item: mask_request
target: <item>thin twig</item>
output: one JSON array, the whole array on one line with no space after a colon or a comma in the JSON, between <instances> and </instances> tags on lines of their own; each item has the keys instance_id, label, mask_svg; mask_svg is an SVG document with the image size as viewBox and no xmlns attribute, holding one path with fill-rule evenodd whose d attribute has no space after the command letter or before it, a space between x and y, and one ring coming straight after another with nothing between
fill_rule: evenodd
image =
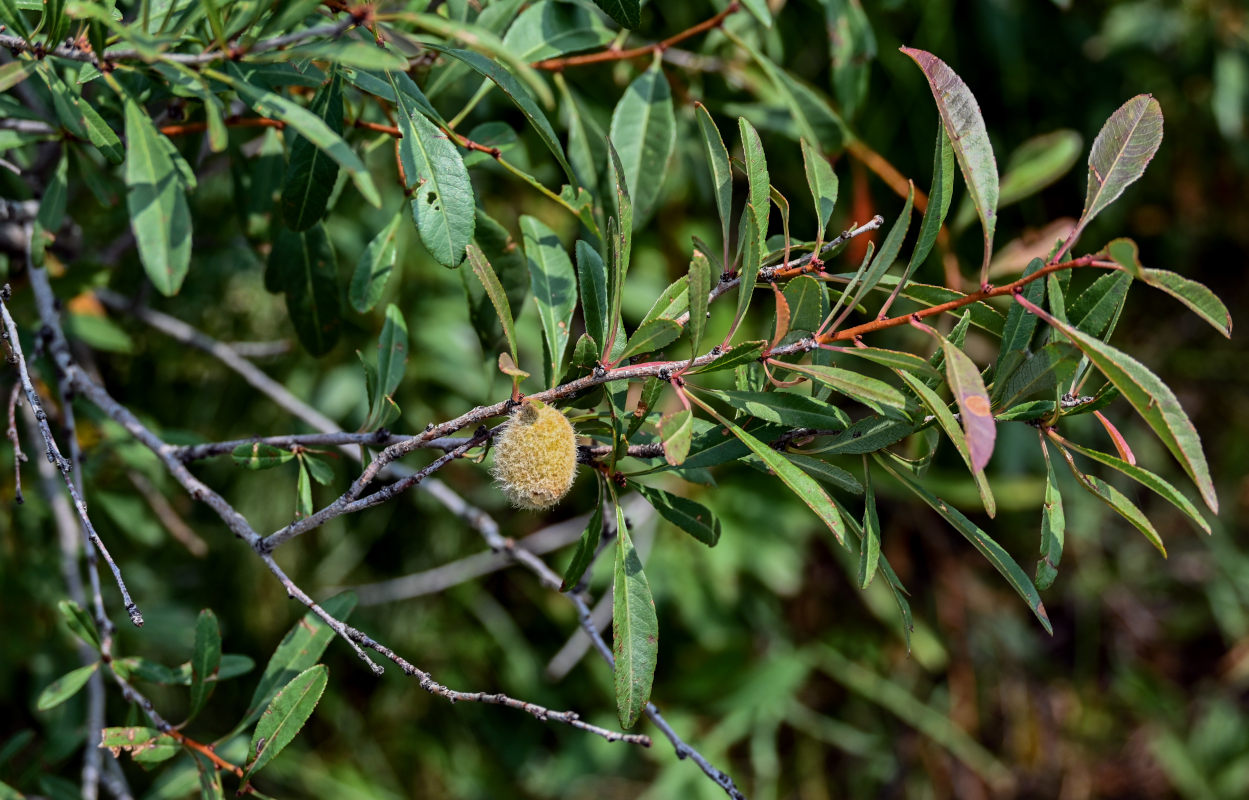
<instances>
[{"instance_id":1,"label":"thin twig","mask_svg":"<svg viewBox=\"0 0 1249 800\"><path fill-rule=\"evenodd\" d=\"M16 424L16 418L17 408L20 404L21 388L20 382L14 382L10 394L8 405L8 426L6 433L13 447L14 457L15 502L20 505L24 503L21 482L21 464L27 462L27 457L21 448L21 443Z\"/></svg>"},{"instance_id":2,"label":"thin twig","mask_svg":"<svg viewBox=\"0 0 1249 800\"><path fill-rule=\"evenodd\" d=\"M609 49L593 53L546 59L530 63L532 68L544 70L561 70L568 67L630 59L663 51L691 37L720 27L727 17L741 8L740 3L734 0L723 10L711 18L695 25L660 42L625 50Z\"/></svg>"},{"instance_id":3,"label":"thin twig","mask_svg":"<svg viewBox=\"0 0 1249 800\"><path fill-rule=\"evenodd\" d=\"M5 327L4 334L7 339L17 366L21 383L29 405L35 416L46 447L45 454L61 473L86 534L110 567L122 596L124 606L133 624L138 627L143 625L143 616L131 597L119 568L96 531L88 515L85 502L71 474L72 464L62 455L53 435L36 391L30 377L26 361L22 352L17 327L4 300L11 292L7 284L0 293L0 309Z\"/></svg>"}]
</instances>

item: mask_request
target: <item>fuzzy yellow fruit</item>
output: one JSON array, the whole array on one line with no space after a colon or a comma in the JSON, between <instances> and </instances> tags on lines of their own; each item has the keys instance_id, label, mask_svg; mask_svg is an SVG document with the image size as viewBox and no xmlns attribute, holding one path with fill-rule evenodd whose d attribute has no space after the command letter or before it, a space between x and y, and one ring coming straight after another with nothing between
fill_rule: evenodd
<instances>
[{"instance_id":1,"label":"fuzzy yellow fruit","mask_svg":"<svg viewBox=\"0 0 1249 800\"><path fill-rule=\"evenodd\" d=\"M574 481L577 463L576 439L572 425L562 412L539 401L524 401L496 437L494 466L492 473L498 484L515 507L536 510L551 507L564 497Z\"/></svg>"}]
</instances>

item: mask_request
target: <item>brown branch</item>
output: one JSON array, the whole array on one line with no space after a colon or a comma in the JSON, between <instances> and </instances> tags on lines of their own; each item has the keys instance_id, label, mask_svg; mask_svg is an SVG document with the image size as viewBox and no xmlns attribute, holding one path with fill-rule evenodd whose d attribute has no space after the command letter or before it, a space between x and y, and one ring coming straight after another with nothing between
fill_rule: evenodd
<instances>
[{"instance_id":1,"label":"brown branch","mask_svg":"<svg viewBox=\"0 0 1249 800\"><path fill-rule=\"evenodd\" d=\"M720 27L727 17L741 8L740 3L735 0L713 17L659 42L626 50L609 49L593 53L546 59L530 63L534 69L559 71L567 67L630 59L663 51L687 39L710 30Z\"/></svg>"},{"instance_id":2,"label":"brown branch","mask_svg":"<svg viewBox=\"0 0 1249 800\"><path fill-rule=\"evenodd\" d=\"M14 455L15 502L20 505L24 503L21 482L21 475L20 470L21 464L27 461L27 457L21 448L20 438L16 425L16 410L20 403L21 383L15 381L11 391L8 403L8 427L5 433L12 443Z\"/></svg>"}]
</instances>

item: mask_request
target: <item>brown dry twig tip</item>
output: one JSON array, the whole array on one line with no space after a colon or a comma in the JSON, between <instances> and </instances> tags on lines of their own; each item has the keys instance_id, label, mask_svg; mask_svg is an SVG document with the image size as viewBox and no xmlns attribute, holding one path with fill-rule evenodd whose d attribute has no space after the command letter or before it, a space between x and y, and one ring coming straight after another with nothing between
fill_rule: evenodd
<instances>
[{"instance_id":1,"label":"brown dry twig tip","mask_svg":"<svg viewBox=\"0 0 1249 800\"><path fill-rule=\"evenodd\" d=\"M734 0L722 11L710 18L659 42L625 50L609 49L593 53L546 59L530 63L531 67L542 70L557 71L570 67L599 63L631 59L663 51L685 40L697 35L720 27L726 18L741 8L740 2Z\"/></svg>"}]
</instances>

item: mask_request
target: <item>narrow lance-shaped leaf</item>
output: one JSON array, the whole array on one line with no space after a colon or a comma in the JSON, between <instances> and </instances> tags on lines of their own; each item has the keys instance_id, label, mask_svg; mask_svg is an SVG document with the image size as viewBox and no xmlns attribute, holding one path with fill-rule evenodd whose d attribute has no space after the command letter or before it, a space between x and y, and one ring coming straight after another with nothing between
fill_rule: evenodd
<instances>
[{"instance_id":1,"label":"narrow lance-shaped leaf","mask_svg":"<svg viewBox=\"0 0 1249 800\"><path fill-rule=\"evenodd\" d=\"M785 458L785 456L721 415L691 393L691 398L737 438L753 453L763 461L826 525L840 544L845 545L844 528L840 514L824 489L812 478Z\"/></svg>"},{"instance_id":2,"label":"narrow lance-shaped leaf","mask_svg":"<svg viewBox=\"0 0 1249 800\"><path fill-rule=\"evenodd\" d=\"M354 270L349 290L349 299L354 309L362 314L372 310L380 300L391 277L395 273L398 227L404 216L401 209L391 220L369 243L361 255Z\"/></svg>"},{"instance_id":3,"label":"narrow lance-shaped leaf","mask_svg":"<svg viewBox=\"0 0 1249 800\"><path fill-rule=\"evenodd\" d=\"M754 219L757 228L755 246L759 252L760 259L765 254L770 206L770 180L766 159L760 138L755 128L743 116L738 119L743 149L748 185L748 199L747 206ZM743 259L749 259L749 253Z\"/></svg>"},{"instance_id":4,"label":"narrow lance-shaped leaf","mask_svg":"<svg viewBox=\"0 0 1249 800\"><path fill-rule=\"evenodd\" d=\"M276 695L261 717L252 738L249 750L250 755L243 778L245 782L266 765L291 742L314 711L328 681L328 667L318 664L297 675Z\"/></svg>"},{"instance_id":5,"label":"narrow lance-shaped leaf","mask_svg":"<svg viewBox=\"0 0 1249 800\"><path fill-rule=\"evenodd\" d=\"M581 307L587 333L600 348L606 343L609 299L607 293L607 268L598 252L587 242L578 239L575 247L577 266L577 277L581 300Z\"/></svg>"},{"instance_id":6,"label":"narrow lance-shaped leaf","mask_svg":"<svg viewBox=\"0 0 1249 800\"><path fill-rule=\"evenodd\" d=\"M78 668L60 677L42 691L36 700L36 708L40 711L46 711L59 705L67 700L83 688L100 666L99 661L94 663Z\"/></svg>"},{"instance_id":7,"label":"narrow lance-shaped leaf","mask_svg":"<svg viewBox=\"0 0 1249 800\"><path fill-rule=\"evenodd\" d=\"M936 146L934 154L933 178L928 197L928 204L923 217L917 241L908 264L904 278L899 284L900 287L926 258L931 251L950 208L953 194L954 162L953 147L943 126L938 126Z\"/></svg>"},{"instance_id":8,"label":"narrow lance-shaped leaf","mask_svg":"<svg viewBox=\"0 0 1249 800\"><path fill-rule=\"evenodd\" d=\"M191 702L188 717L194 717L203 707L215 686L215 679L221 660L221 637L219 625L215 616L211 610L205 609L200 612L196 625L194 647L191 662L191 683L190 688Z\"/></svg>"},{"instance_id":9,"label":"narrow lance-shaped leaf","mask_svg":"<svg viewBox=\"0 0 1249 800\"><path fill-rule=\"evenodd\" d=\"M984 250L981 273L983 282L987 275L996 225L999 196L999 179L996 161L979 106L967 85L949 66L932 54L922 50L904 47L900 50L913 59L925 74L972 199L981 220L984 234Z\"/></svg>"},{"instance_id":10,"label":"narrow lance-shaped leaf","mask_svg":"<svg viewBox=\"0 0 1249 800\"><path fill-rule=\"evenodd\" d=\"M614 109L610 127L610 138L618 153L638 220L648 218L655 207L676 149L676 123L671 91L658 59L646 71L630 84Z\"/></svg>"},{"instance_id":11,"label":"narrow lance-shaped leaf","mask_svg":"<svg viewBox=\"0 0 1249 800\"><path fill-rule=\"evenodd\" d=\"M101 639L94 621L86 611L75 602L61 599L58 603L58 608L68 627L76 636L96 650L101 650Z\"/></svg>"},{"instance_id":12,"label":"narrow lance-shaped leaf","mask_svg":"<svg viewBox=\"0 0 1249 800\"><path fill-rule=\"evenodd\" d=\"M710 290L712 285L711 267L708 257L701 250L695 249L690 263L688 277L689 319L687 325L690 334L692 358L699 356L703 335L706 329Z\"/></svg>"},{"instance_id":13,"label":"narrow lance-shaped leaf","mask_svg":"<svg viewBox=\"0 0 1249 800\"><path fill-rule=\"evenodd\" d=\"M337 341L341 324L338 273L330 243L321 223L305 231L296 233L282 228L277 235L270 253L268 269L276 274L278 284L285 295L287 309L301 344L313 356L328 354Z\"/></svg>"},{"instance_id":14,"label":"narrow lance-shaped leaf","mask_svg":"<svg viewBox=\"0 0 1249 800\"><path fill-rule=\"evenodd\" d=\"M703 139L713 186L717 209L721 223L722 237L725 253L728 253L732 213L732 174L729 154L719 131L706 107L700 103L695 103L695 113Z\"/></svg>"},{"instance_id":15,"label":"narrow lance-shaped leaf","mask_svg":"<svg viewBox=\"0 0 1249 800\"><path fill-rule=\"evenodd\" d=\"M469 244L465 251L474 274L481 283L499 318L514 364L518 357L513 315L505 292L494 270L476 245Z\"/></svg>"},{"instance_id":16,"label":"narrow lance-shaped leaf","mask_svg":"<svg viewBox=\"0 0 1249 800\"><path fill-rule=\"evenodd\" d=\"M520 223L531 282L532 293L544 334L549 362L543 366L550 386L556 386L563 373L563 356L569 339L573 313L576 305L577 289L573 265L557 234L536 218L522 215Z\"/></svg>"},{"instance_id":17,"label":"narrow lance-shaped leaf","mask_svg":"<svg viewBox=\"0 0 1249 800\"><path fill-rule=\"evenodd\" d=\"M608 281L609 307L607 341L602 348L602 354L605 361L609 359L614 349L617 333L622 326L620 313L623 299L623 286L630 262L633 221L633 207L623 166L612 142L608 137L607 144L609 159L609 185L614 187L616 196L616 216L607 220L608 239L607 246L609 258Z\"/></svg>"},{"instance_id":18,"label":"narrow lance-shaped leaf","mask_svg":"<svg viewBox=\"0 0 1249 800\"><path fill-rule=\"evenodd\" d=\"M381 425L388 424L381 421L384 404L389 403L393 408L393 396L402 380L406 370L408 356L409 338L407 326L402 313L396 305L390 303L386 310L386 318L378 340L376 373L378 383L373 397L374 405L369 416Z\"/></svg>"},{"instance_id":19,"label":"narrow lance-shaped leaf","mask_svg":"<svg viewBox=\"0 0 1249 800\"><path fill-rule=\"evenodd\" d=\"M946 377L959 409L972 469L975 473L982 471L992 456L996 437L996 427L988 394L977 366L964 352L933 328L918 322L912 324L936 338L941 344L944 356Z\"/></svg>"},{"instance_id":20,"label":"narrow lance-shaped leaf","mask_svg":"<svg viewBox=\"0 0 1249 800\"><path fill-rule=\"evenodd\" d=\"M640 0L594 0L596 5L624 28L635 29L640 23Z\"/></svg>"},{"instance_id":21,"label":"narrow lance-shaped leaf","mask_svg":"<svg viewBox=\"0 0 1249 800\"><path fill-rule=\"evenodd\" d=\"M752 204L748 203L743 213L745 221L745 238L741 265L739 271L738 301L734 319L725 341L729 339L743 320L748 309L762 263L762 236ZM764 203L769 202L765 196Z\"/></svg>"},{"instance_id":22,"label":"narrow lance-shaped leaf","mask_svg":"<svg viewBox=\"0 0 1249 800\"><path fill-rule=\"evenodd\" d=\"M710 547L717 543L721 534L721 526L719 520L702 504L656 488L634 483L635 488L655 509L663 518L677 526L700 542Z\"/></svg>"},{"instance_id":23,"label":"narrow lance-shaped leaf","mask_svg":"<svg viewBox=\"0 0 1249 800\"><path fill-rule=\"evenodd\" d=\"M1167 552L1159 534L1147 517L1120 491L1096 476L1087 474L1078 469L1070 452L1060 444L1059 448L1071 471L1083 488L1119 514L1144 534L1146 538L1166 558Z\"/></svg>"},{"instance_id":24,"label":"narrow lance-shaped leaf","mask_svg":"<svg viewBox=\"0 0 1249 800\"><path fill-rule=\"evenodd\" d=\"M863 590L868 588L877 570L880 556L881 543L879 518L877 513L875 493L872 482L870 465L867 455L863 455L865 508L863 526L863 535L860 542L860 555L858 571L858 583Z\"/></svg>"},{"instance_id":25,"label":"narrow lance-shaped leaf","mask_svg":"<svg viewBox=\"0 0 1249 800\"><path fill-rule=\"evenodd\" d=\"M839 324L879 283L892 266L899 254L909 228L912 214L914 197L914 186L910 183L908 193L903 209L886 236L875 256L864 270L860 280L856 280L855 294L835 324Z\"/></svg>"},{"instance_id":26,"label":"narrow lance-shaped leaf","mask_svg":"<svg viewBox=\"0 0 1249 800\"><path fill-rule=\"evenodd\" d=\"M639 327L629 339L624 350L615 361L622 361L636 355L659 350L676 340L683 329L675 320L659 318L646 323Z\"/></svg>"},{"instance_id":27,"label":"narrow lance-shaped leaf","mask_svg":"<svg viewBox=\"0 0 1249 800\"><path fill-rule=\"evenodd\" d=\"M141 262L150 280L162 294L169 296L177 293L188 271L191 252L192 224L184 188L179 178L174 164L161 140L163 136L155 127L150 117L128 96L123 99L127 139L125 179L127 187L127 204Z\"/></svg>"},{"instance_id":28,"label":"narrow lance-shaped leaf","mask_svg":"<svg viewBox=\"0 0 1249 800\"><path fill-rule=\"evenodd\" d=\"M888 458L875 455L877 463L954 527L991 563L1024 600L1047 632L1052 634L1052 626L1047 613L1034 585L1027 575L1003 548L986 533L961 513L895 468Z\"/></svg>"},{"instance_id":29,"label":"narrow lance-shaped leaf","mask_svg":"<svg viewBox=\"0 0 1249 800\"><path fill-rule=\"evenodd\" d=\"M317 223L325 214L327 203L337 178L338 165L331 157L306 138L298 135L290 146L290 156L281 198L281 208L285 225L294 231L302 231ZM320 89L309 106L309 112L318 115L334 133L341 136L343 128L343 109L341 91L341 79L335 70L329 83Z\"/></svg>"},{"instance_id":30,"label":"narrow lance-shaped leaf","mask_svg":"<svg viewBox=\"0 0 1249 800\"><path fill-rule=\"evenodd\" d=\"M680 466L685 460L689 453L692 441L693 425L693 418L691 409L683 409L663 416L660 422L659 431L666 462L672 466Z\"/></svg>"},{"instance_id":31,"label":"narrow lance-shaped leaf","mask_svg":"<svg viewBox=\"0 0 1249 800\"><path fill-rule=\"evenodd\" d=\"M1046 485L1042 515L1042 525L1040 545L1040 556L1036 569L1036 585L1039 590L1044 590L1050 587L1056 577L1064 545L1065 535L1065 516L1061 494L1057 482L1057 478L1047 446L1042 434L1041 446L1046 468Z\"/></svg>"},{"instance_id":32,"label":"narrow lance-shaped leaf","mask_svg":"<svg viewBox=\"0 0 1249 800\"><path fill-rule=\"evenodd\" d=\"M575 588L580 582L593 561L598 549L603 530L603 509L605 497L601 478L598 482L598 498L586 527L581 536L572 558L564 572L560 591L568 591Z\"/></svg>"},{"instance_id":33,"label":"narrow lance-shaped leaf","mask_svg":"<svg viewBox=\"0 0 1249 800\"><path fill-rule=\"evenodd\" d=\"M1085 206L1077 231L1083 229L1090 220L1116 200L1128 186L1141 176L1160 146L1163 136L1163 115L1159 104L1151 95L1143 94L1132 98L1112 114L1095 139L1090 152Z\"/></svg>"},{"instance_id":34,"label":"narrow lance-shaped leaf","mask_svg":"<svg viewBox=\"0 0 1249 800\"><path fill-rule=\"evenodd\" d=\"M821 243L838 197L839 185L838 179L827 159L804 138L800 142L806 180L811 193L818 224L817 241Z\"/></svg>"},{"instance_id":35,"label":"narrow lance-shaped leaf","mask_svg":"<svg viewBox=\"0 0 1249 800\"><path fill-rule=\"evenodd\" d=\"M1109 256L1135 278L1169 294L1187 306L1226 337L1231 338L1232 322L1230 314L1220 299L1204 285L1169 271L1158 269L1146 269L1140 264L1137 244L1128 238L1117 238L1108 243L1105 249Z\"/></svg>"},{"instance_id":36,"label":"narrow lance-shaped leaf","mask_svg":"<svg viewBox=\"0 0 1249 800\"><path fill-rule=\"evenodd\" d=\"M1217 513L1218 502L1198 433L1185 413L1174 393L1158 377L1129 355L1064 323L1017 295L1016 300L1047 323L1067 336L1111 382L1146 421L1175 457L1195 484L1207 505Z\"/></svg>"},{"instance_id":37,"label":"narrow lance-shaped leaf","mask_svg":"<svg viewBox=\"0 0 1249 800\"><path fill-rule=\"evenodd\" d=\"M623 509L616 504L617 546L613 583L613 625L614 683L618 714L622 727L629 728L633 726L649 701L657 659L658 623L650 588L639 557L629 535Z\"/></svg>"}]
</instances>

